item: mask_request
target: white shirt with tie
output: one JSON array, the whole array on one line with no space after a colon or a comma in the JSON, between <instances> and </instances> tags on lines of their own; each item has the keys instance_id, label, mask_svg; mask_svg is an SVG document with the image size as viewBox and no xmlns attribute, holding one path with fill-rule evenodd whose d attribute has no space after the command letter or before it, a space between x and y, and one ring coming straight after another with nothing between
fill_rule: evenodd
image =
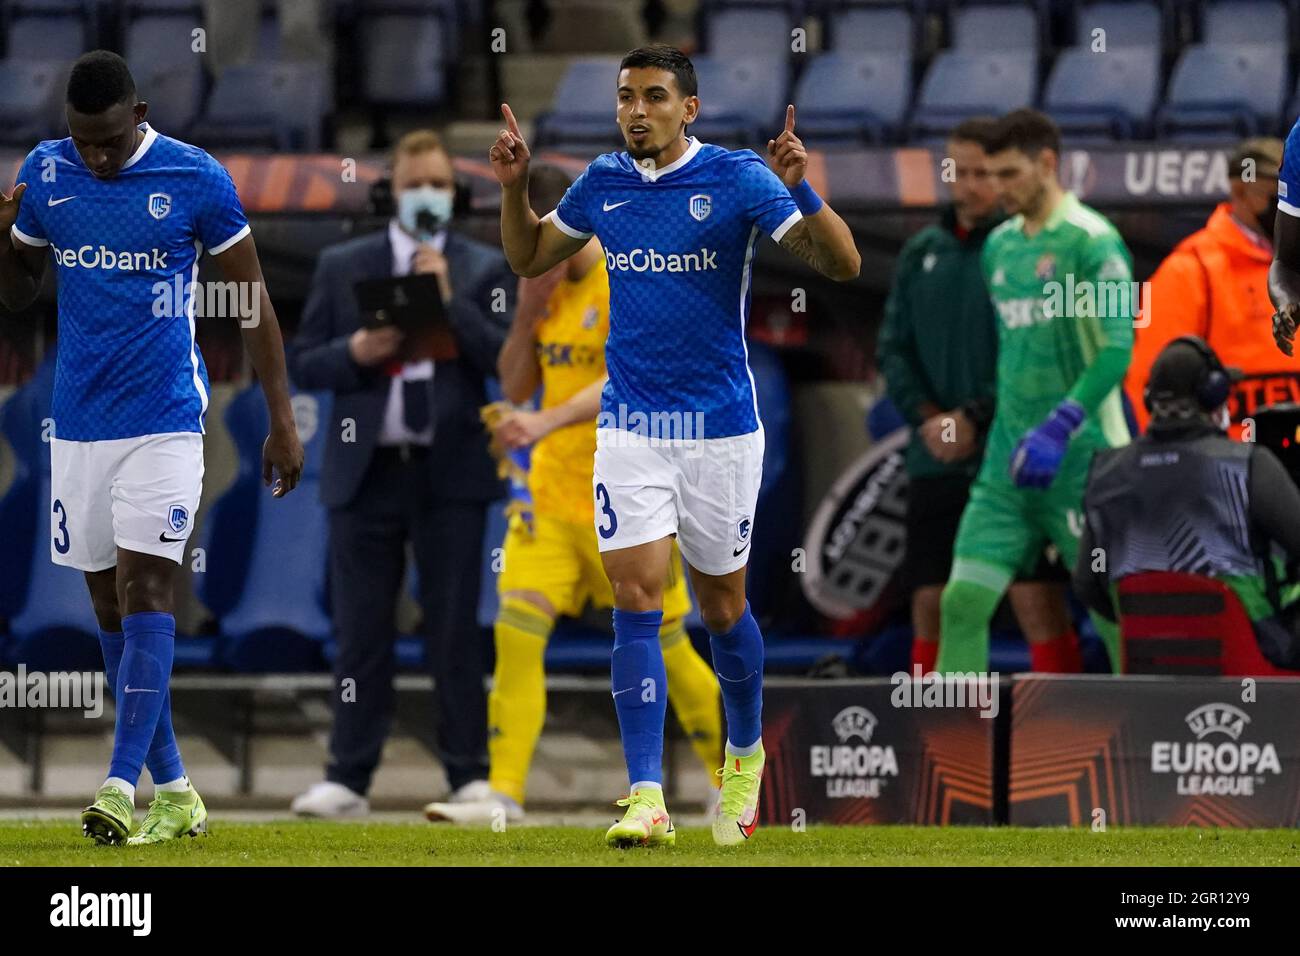
<instances>
[{"instance_id":1,"label":"white shirt with tie","mask_svg":"<svg viewBox=\"0 0 1300 956\"><path fill-rule=\"evenodd\" d=\"M399 374L392 376L378 443L381 447L407 444L430 445L433 439L433 424L418 432L410 430L404 422L403 386L406 381L432 381L434 374L434 361L427 359L404 363ZM402 229L397 220L391 219L387 229L393 253L392 273L394 277L407 276L410 272L421 242ZM446 231L441 229L428 243L440 253L445 249ZM430 386L430 403L432 406L432 391Z\"/></svg>"}]
</instances>

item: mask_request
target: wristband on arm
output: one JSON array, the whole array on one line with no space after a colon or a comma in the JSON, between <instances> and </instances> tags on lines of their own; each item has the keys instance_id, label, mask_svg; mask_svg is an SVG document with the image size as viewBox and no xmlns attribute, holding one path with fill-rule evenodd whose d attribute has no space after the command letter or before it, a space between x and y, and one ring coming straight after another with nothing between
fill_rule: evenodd
<instances>
[{"instance_id":1,"label":"wristband on arm","mask_svg":"<svg viewBox=\"0 0 1300 956\"><path fill-rule=\"evenodd\" d=\"M800 181L795 187L789 187L790 194L795 201L797 207L804 216L811 216L820 211L823 205L823 201L806 179Z\"/></svg>"}]
</instances>

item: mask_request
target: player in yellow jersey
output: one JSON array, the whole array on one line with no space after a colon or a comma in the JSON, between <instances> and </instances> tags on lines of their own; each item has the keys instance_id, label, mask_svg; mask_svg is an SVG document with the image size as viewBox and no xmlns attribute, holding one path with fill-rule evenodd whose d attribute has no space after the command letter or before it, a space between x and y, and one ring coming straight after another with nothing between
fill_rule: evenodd
<instances>
[{"instance_id":1,"label":"player in yellow jersey","mask_svg":"<svg viewBox=\"0 0 1300 956\"><path fill-rule=\"evenodd\" d=\"M424 811L428 820L479 823L522 819L527 773L545 718L544 651L558 615L577 615L588 601L599 607L613 607L613 595L597 549L591 488L601 390L605 381L604 349L609 319L609 289L602 249L594 237L583 250L540 277L521 280L515 322L497 363L503 391L513 403L525 402L542 386L541 408L535 412L501 406L486 410L495 445L508 454L517 481L524 480L522 452L527 451L526 490L513 503L498 583L500 607L495 625L496 665L489 705L490 798L484 801L429 804ZM664 614L660 632L671 703L681 725L711 776L722 757L720 690L713 668L695 650L682 624L692 605L679 555L674 551L664 592ZM533 170L528 195L535 210L554 209L571 181L558 167Z\"/></svg>"}]
</instances>

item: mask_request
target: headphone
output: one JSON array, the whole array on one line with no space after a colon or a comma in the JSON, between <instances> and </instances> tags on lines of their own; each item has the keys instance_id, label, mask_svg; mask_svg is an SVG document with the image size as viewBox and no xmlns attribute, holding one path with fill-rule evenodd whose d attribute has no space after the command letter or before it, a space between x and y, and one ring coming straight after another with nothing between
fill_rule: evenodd
<instances>
[{"instance_id":1,"label":"headphone","mask_svg":"<svg viewBox=\"0 0 1300 956\"><path fill-rule=\"evenodd\" d=\"M1204 360L1203 368L1194 388L1194 396L1200 408L1207 413L1226 403L1231 389L1231 378L1218 356L1201 337L1190 335L1184 335L1172 340L1167 347L1180 343L1188 345L1195 349ZM1144 404L1148 412L1152 411L1153 399L1149 384L1144 389L1143 396Z\"/></svg>"},{"instance_id":2,"label":"headphone","mask_svg":"<svg viewBox=\"0 0 1300 956\"><path fill-rule=\"evenodd\" d=\"M387 174L370 185L368 196L368 210L371 215L389 217L395 214L396 205L393 192L391 174ZM472 207L472 190L469 184L457 176L453 182L453 206L452 213L453 219L462 218L470 212Z\"/></svg>"}]
</instances>

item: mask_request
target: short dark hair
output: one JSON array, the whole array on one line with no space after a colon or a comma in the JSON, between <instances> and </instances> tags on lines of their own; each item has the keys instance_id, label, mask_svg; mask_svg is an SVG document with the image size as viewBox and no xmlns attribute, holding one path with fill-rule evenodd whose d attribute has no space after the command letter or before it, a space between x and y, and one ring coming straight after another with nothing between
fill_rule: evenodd
<instances>
[{"instance_id":1,"label":"short dark hair","mask_svg":"<svg viewBox=\"0 0 1300 956\"><path fill-rule=\"evenodd\" d=\"M1011 149L1016 149L1031 157L1036 157L1041 150L1048 149L1059 155L1061 151L1061 136L1059 128L1051 118L1042 112L1028 108L1021 108L1007 114L997 121L987 148L990 153Z\"/></svg>"},{"instance_id":2,"label":"short dark hair","mask_svg":"<svg viewBox=\"0 0 1300 956\"><path fill-rule=\"evenodd\" d=\"M977 116L965 120L958 124L950 133L948 138L953 141L974 143L982 148L986 153L990 151L989 147L997 124L997 118L990 116Z\"/></svg>"},{"instance_id":3,"label":"short dark hair","mask_svg":"<svg viewBox=\"0 0 1300 956\"><path fill-rule=\"evenodd\" d=\"M135 101L136 87L133 78L125 60L117 54L106 50L96 50L81 55L73 65L67 86L67 102L76 112L92 115L98 114L111 107L128 100Z\"/></svg>"},{"instance_id":4,"label":"short dark hair","mask_svg":"<svg viewBox=\"0 0 1300 956\"><path fill-rule=\"evenodd\" d=\"M572 177L558 166L546 163L532 165L529 171L528 188L528 196L530 204L537 215L541 216L556 208L573 181Z\"/></svg>"},{"instance_id":5,"label":"short dark hair","mask_svg":"<svg viewBox=\"0 0 1300 956\"><path fill-rule=\"evenodd\" d=\"M648 67L667 71L673 74L679 90L683 96L694 96L698 94L698 83L694 67L689 58L680 50L664 44L656 44L635 49L626 54L620 64L620 73L623 69Z\"/></svg>"}]
</instances>

